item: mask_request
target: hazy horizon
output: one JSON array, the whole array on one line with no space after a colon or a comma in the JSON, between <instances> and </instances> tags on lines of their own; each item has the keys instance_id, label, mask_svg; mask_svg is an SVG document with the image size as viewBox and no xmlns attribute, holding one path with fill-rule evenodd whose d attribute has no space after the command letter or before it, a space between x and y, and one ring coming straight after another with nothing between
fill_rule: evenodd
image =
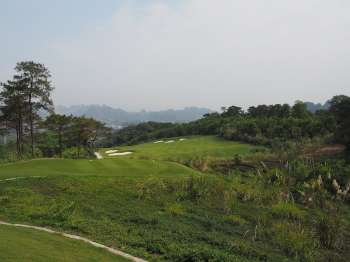
<instances>
[{"instance_id":1,"label":"hazy horizon","mask_svg":"<svg viewBox=\"0 0 350 262\"><path fill-rule=\"evenodd\" d=\"M64 106L79 105L105 105L130 111L176 109L195 106L217 110L222 106L238 105L244 107L260 104L287 103L292 104L297 100L323 103L335 95L341 94L350 95L350 48L350 2L342 0L311 0L302 2L273 0L267 1L222 0L218 1L206 0L143 0L108 0L100 1L94 0L58 1L36 0L27 1L15 0L3 0L0 4L0 32L4 40L0 42L0 83L10 79L17 61L32 60L43 63L52 71L55 88L54 97L55 104Z\"/></svg>"}]
</instances>

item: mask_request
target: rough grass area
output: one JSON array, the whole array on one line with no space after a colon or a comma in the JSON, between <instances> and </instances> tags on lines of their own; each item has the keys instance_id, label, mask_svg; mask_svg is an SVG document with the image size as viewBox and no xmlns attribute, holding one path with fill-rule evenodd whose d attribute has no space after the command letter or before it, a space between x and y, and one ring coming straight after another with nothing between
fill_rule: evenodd
<instances>
[{"instance_id":1,"label":"rough grass area","mask_svg":"<svg viewBox=\"0 0 350 262\"><path fill-rule=\"evenodd\" d=\"M32 229L18 228L0 225L0 261L5 262L15 261L52 262L98 262L102 261L107 262L126 262L127 260L116 256L105 251L75 240L71 240L58 235L54 235L43 232L38 232Z\"/></svg>"},{"instance_id":2,"label":"rough grass area","mask_svg":"<svg viewBox=\"0 0 350 262\"><path fill-rule=\"evenodd\" d=\"M147 258L152 261L162 260L175 261L242 261L257 260L261 257L266 256L277 261L282 257L270 247L263 242L251 243L252 231L247 234L247 239L241 240L247 230L254 230L254 222L243 223L238 225L227 216L232 213L242 215L239 206L234 207L232 202L225 202L221 194L212 199L205 191L210 190L219 191L222 185L216 186L216 179L210 180L196 181L193 189L186 189L192 185L187 184L188 180L162 180L155 178L146 179L143 183L128 179L90 177L53 177L36 180L23 180L0 185L0 200L2 208L0 212L0 219L10 221L21 222L52 227L56 229L81 235L110 246L118 247L131 254ZM240 245L244 245L245 250L241 252ZM234 242L238 246L232 251ZM247 215L253 211L243 212ZM208 197L209 201L203 201Z\"/></svg>"},{"instance_id":3,"label":"rough grass area","mask_svg":"<svg viewBox=\"0 0 350 262\"><path fill-rule=\"evenodd\" d=\"M284 204L285 200L279 189L274 186L266 186L253 177L244 177L222 178L208 175L194 177L164 178L151 177L141 180L119 177L75 176L50 177L34 180L21 180L0 184L0 220L51 227L57 230L77 234L107 245L119 248L128 253L154 261L292 261L296 260L309 261L323 261L319 258L330 258L336 254L340 254L336 261L346 261L342 251L332 248L328 249L321 247L320 238L325 237L336 243L344 243L349 226L349 211L342 203L337 204L343 221L341 226L334 225L335 229L324 236L319 234L323 233L317 225L328 214L318 207L308 208L290 202ZM329 216L326 221L335 221L336 216ZM330 224L325 221L325 228Z\"/></svg>"},{"instance_id":4,"label":"rough grass area","mask_svg":"<svg viewBox=\"0 0 350 262\"><path fill-rule=\"evenodd\" d=\"M242 155L247 154L253 150L259 148L248 144L224 140L218 137L210 136L193 136L195 137L165 139L164 142L173 140L173 143L156 143L152 142L133 146L121 147L116 148L122 152L129 151L134 153L128 157L137 158L167 160L182 162L189 159L205 157L232 158L237 154ZM111 149L105 149L100 152L106 157L109 157L105 152ZM186 139L181 142L180 139Z\"/></svg>"}]
</instances>

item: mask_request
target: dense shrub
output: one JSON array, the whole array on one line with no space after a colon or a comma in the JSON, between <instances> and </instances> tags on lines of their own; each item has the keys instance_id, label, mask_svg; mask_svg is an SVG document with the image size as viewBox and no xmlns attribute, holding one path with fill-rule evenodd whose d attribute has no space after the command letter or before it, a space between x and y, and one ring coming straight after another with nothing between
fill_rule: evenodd
<instances>
[{"instance_id":1,"label":"dense shrub","mask_svg":"<svg viewBox=\"0 0 350 262\"><path fill-rule=\"evenodd\" d=\"M74 159L81 159L88 158L92 157L90 153L84 148L73 147L71 148L65 149L62 154L63 158Z\"/></svg>"}]
</instances>

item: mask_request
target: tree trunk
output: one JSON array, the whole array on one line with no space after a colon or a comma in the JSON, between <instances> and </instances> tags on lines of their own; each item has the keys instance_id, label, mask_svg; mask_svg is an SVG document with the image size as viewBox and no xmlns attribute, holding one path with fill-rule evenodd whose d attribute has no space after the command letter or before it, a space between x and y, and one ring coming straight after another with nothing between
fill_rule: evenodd
<instances>
[{"instance_id":1,"label":"tree trunk","mask_svg":"<svg viewBox=\"0 0 350 262\"><path fill-rule=\"evenodd\" d=\"M21 157L24 151L23 134L23 116L21 111L20 110L19 118L19 131L20 151ZM21 110L23 109L19 109Z\"/></svg>"},{"instance_id":2,"label":"tree trunk","mask_svg":"<svg viewBox=\"0 0 350 262\"><path fill-rule=\"evenodd\" d=\"M33 159L35 157L34 152L34 138L33 121L33 109L32 100L32 96L33 95L29 94L29 111L30 117L29 115L30 127L31 144L31 153Z\"/></svg>"},{"instance_id":3,"label":"tree trunk","mask_svg":"<svg viewBox=\"0 0 350 262\"><path fill-rule=\"evenodd\" d=\"M20 134L19 125L19 121L17 121L16 128L16 145L17 155L19 159L20 157L20 141L19 132Z\"/></svg>"},{"instance_id":4,"label":"tree trunk","mask_svg":"<svg viewBox=\"0 0 350 262\"><path fill-rule=\"evenodd\" d=\"M77 156L79 160L80 158L80 151L81 147L79 143L78 148L78 152L77 150L78 155Z\"/></svg>"},{"instance_id":5,"label":"tree trunk","mask_svg":"<svg viewBox=\"0 0 350 262\"><path fill-rule=\"evenodd\" d=\"M61 159L62 157L62 153L63 149L62 142L62 130L60 129L58 133L58 137L59 135L58 139L59 141L58 140L59 144L59 155Z\"/></svg>"}]
</instances>

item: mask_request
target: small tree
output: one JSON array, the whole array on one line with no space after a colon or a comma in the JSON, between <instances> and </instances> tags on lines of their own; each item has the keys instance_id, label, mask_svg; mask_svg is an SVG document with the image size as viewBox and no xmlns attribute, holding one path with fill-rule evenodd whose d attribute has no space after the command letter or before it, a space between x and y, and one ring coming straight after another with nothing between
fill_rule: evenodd
<instances>
[{"instance_id":1,"label":"small tree","mask_svg":"<svg viewBox=\"0 0 350 262\"><path fill-rule=\"evenodd\" d=\"M1 118L3 125L7 128L12 128L16 130L16 145L17 153L18 157L21 157L23 152L24 121L25 111L25 98L22 91L26 88L22 81L8 81L7 83L1 84L2 89L0 93L0 102L2 103L1 112Z\"/></svg>"},{"instance_id":2,"label":"small tree","mask_svg":"<svg viewBox=\"0 0 350 262\"><path fill-rule=\"evenodd\" d=\"M80 157L80 151L83 146L87 151L88 151L90 155L93 155L96 144L97 139L103 135L110 130L102 123L92 118L80 117L73 118L73 122L71 130L71 139L75 142L78 149L78 157Z\"/></svg>"},{"instance_id":3,"label":"small tree","mask_svg":"<svg viewBox=\"0 0 350 262\"><path fill-rule=\"evenodd\" d=\"M31 61L17 63L15 69L17 73L14 78L17 82L21 82L24 86L23 93L25 100L25 105L28 107L27 112L28 117L30 134L31 142L31 152L33 158L34 156L34 122L38 111L41 110L51 111L53 107L53 103L51 99L51 92L53 91L53 87L50 81L51 74L47 68L42 64Z\"/></svg>"},{"instance_id":4,"label":"small tree","mask_svg":"<svg viewBox=\"0 0 350 262\"><path fill-rule=\"evenodd\" d=\"M228 108L221 114L225 117L234 117L242 115L244 113L241 107L233 106L232 106Z\"/></svg>"},{"instance_id":5,"label":"small tree","mask_svg":"<svg viewBox=\"0 0 350 262\"><path fill-rule=\"evenodd\" d=\"M308 111L307 106L304 102L300 101L296 101L295 105L292 108L292 116L296 118L305 118L311 115L312 114Z\"/></svg>"},{"instance_id":6,"label":"small tree","mask_svg":"<svg viewBox=\"0 0 350 262\"><path fill-rule=\"evenodd\" d=\"M338 142L345 144L347 147L349 151L350 149L350 97L342 95L342 96L334 96L330 103L331 104L330 111L335 117L337 122L337 129L335 135L336 138Z\"/></svg>"},{"instance_id":7,"label":"small tree","mask_svg":"<svg viewBox=\"0 0 350 262\"><path fill-rule=\"evenodd\" d=\"M52 131L56 133L58 138L58 144L59 154L60 158L62 158L63 148L64 135L67 133L69 128L72 124L72 116L61 115L57 114L52 114L45 120L44 125L45 126L51 131Z\"/></svg>"}]
</instances>

